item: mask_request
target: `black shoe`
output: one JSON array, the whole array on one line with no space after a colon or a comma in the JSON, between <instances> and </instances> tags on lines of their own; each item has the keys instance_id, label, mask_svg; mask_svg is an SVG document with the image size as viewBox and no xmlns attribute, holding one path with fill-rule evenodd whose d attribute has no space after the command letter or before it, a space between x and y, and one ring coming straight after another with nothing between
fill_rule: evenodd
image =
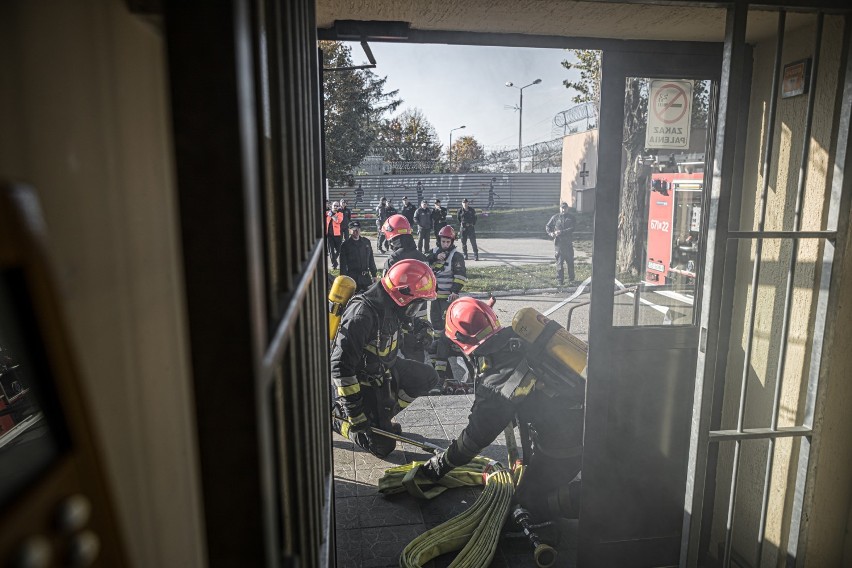
<instances>
[{"instance_id":1,"label":"black shoe","mask_svg":"<svg viewBox=\"0 0 852 568\"><path fill-rule=\"evenodd\" d=\"M479 261L480 260L477 254L474 259L475 261Z\"/></svg>"},{"instance_id":2,"label":"black shoe","mask_svg":"<svg viewBox=\"0 0 852 568\"><path fill-rule=\"evenodd\" d=\"M464 259L467 260L468 260L468 254L466 253L464 253Z\"/></svg>"}]
</instances>

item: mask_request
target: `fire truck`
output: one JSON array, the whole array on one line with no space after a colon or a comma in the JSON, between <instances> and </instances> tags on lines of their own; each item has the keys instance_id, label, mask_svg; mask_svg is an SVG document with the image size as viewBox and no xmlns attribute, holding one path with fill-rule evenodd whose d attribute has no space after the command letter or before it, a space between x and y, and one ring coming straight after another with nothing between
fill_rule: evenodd
<instances>
[{"instance_id":1,"label":"fire truck","mask_svg":"<svg viewBox=\"0 0 852 568\"><path fill-rule=\"evenodd\" d=\"M654 173L651 178L648 207L648 237L645 281L650 284L694 284L699 260L701 214L704 173Z\"/></svg>"}]
</instances>

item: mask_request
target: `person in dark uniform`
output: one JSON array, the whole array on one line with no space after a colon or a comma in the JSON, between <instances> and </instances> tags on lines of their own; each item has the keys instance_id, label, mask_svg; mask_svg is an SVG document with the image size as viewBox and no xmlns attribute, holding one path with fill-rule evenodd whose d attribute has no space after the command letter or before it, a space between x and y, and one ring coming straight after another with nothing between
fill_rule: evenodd
<instances>
[{"instance_id":1,"label":"person in dark uniform","mask_svg":"<svg viewBox=\"0 0 852 568\"><path fill-rule=\"evenodd\" d=\"M345 242L349 237L349 229L351 221L352 214L352 210L348 207L345 199L341 199L339 203L340 203L340 212L344 215L341 224L341 229L342 237Z\"/></svg>"},{"instance_id":2,"label":"person in dark uniform","mask_svg":"<svg viewBox=\"0 0 852 568\"><path fill-rule=\"evenodd\" d=\"M403 204L399 212L404 216L405 216L411 226L414 226L414 215L417 209L417 206L410 202L407 196L404 196L402 202Z\"/></svg>"},{"instance_id":3,"label":"person in dark uniform","mask_svg":"<svg viewBox=\"0 0 852 568\"><path fill-rule=\"evenodd\" d=\"M414 214L414 222L418 229L418 238L417 247L419 251L425 254L429 252L430 248L430 238L433 225L432 216L432 212L428 207L427 200L422 200L419 207Z\"/></svg>"},{"instance_id":4,"label":"person in dark uniform","mask_svg":"<svg viewBox=\"0 0 852 568\"><path fill-rule=\"evenodd\" d=\"M385 197L382 197L379 204L376 209L376 227L378 235L377 240L377 250L381 252L390 248L381 229L387 219L392 215L396 213L396 209L389 203Z\"/></svg>"},{"instance_id":5,"label":"person in dark uniform","mask_svg":"<svg viewBox=\"0 0 852 568\"><path fill-rule=\"evenodd\" d=\"M575 284L573 235L576 223L573 213L566 202L562 202L560 206L560 212L551 217L545 228L548 235L554 239L554 244L557 267L557 282L560 287L564 285L564 274L563 263L567 265L569 282Z\"/></svg>"},{"instance_id":6,"label":"person in dark uniform","mask_svg":"<svg viewBox=\"0 0 852 568\"><path fill-rule=\"evenodd\" d=\"M577 517L579 507L579 480L572 483L581 469L583 445L584 409L584 379L576 373L571 377L556 377L540 369L529 344L520 339L510 327L503 329L490 304L468 297L455 301L448 310L445 331L446 336L461 349L477 371L475 398L466 427L445 452L437 454L422 466L417 474L436 481L453 469L466 464L494 441L516 419L522 434L534 434L523 439L526 468L514 496L514 502L526 508L536 520Z\"/></svg>"},{"instance_id":7,"label":"person in dark uniform","mask_svg":"<svg viewBox=\"0 0 852 568\"><path fill-rule=\"evenodd\" d=\"M360 182L357 187L354 191L355 196L355 200L353 204L353 208L357 208L359 203L363 201L364 191Z\"/></svg>"},{"instance_id":8,"label":"person in dark uniform","mask_svg":"<svg viewBox=\"0 0 852 568\"><path fill-rule=\"evenodd\" d=\"M411 259L426 262L427 256L418 251L412 233L411 226L403 215L395 214L388 218L382 228L383 234L390 247L390 253L384 264L384 274L388 273L392 266L405 259ZM405 358L423 362L425 358L425 349L431 342L431 327L426 318L426 307L424 304L419 311L415 313L403 330L402 352Z\"/></svg>"},{"instance_id":9,"label":"person in dark uniform","mask_svg":"<svg viewBox=\"0 0 852 568\"><path fill-rule=\"evenodd\" d=\"M477 217L475 209L469 205L469 200L466 198L462 200L462 208L458 210L457 217L460 227L463 254L465 259L468 259L468 253L467 242L470 240L474 255L474 260L479 261L475 227L477 221Z\"/></svg>"},{"instance_id":10,"label":"person in dark uniform","mask_svg":"<svg viewBox=\"0 0 852 568\"><path fill-rule=\"evenodd\" d=\"M422 182L418 180L416 186L416 194L417 202L422 202L423 200L423 189Z\"/></svg>"},{"instance_id":11,"label":"person in dark uniform","mask_svg":"<svg viewBox=\"0 0 852 568\"><path fill-rule=\"evenodd\" d=\"M439 233L440 229L447 225L447 220L446 222L448 212L446 207L442 207L440 199L435 199L434 206L432 213L432 217L433 229L436 241L439 241Z\"/></svg>"},{"instance_id":12,"label":"person in dark uniform","mask_svg":"<svg viewBox=\"0 0 852 568\"><path fill-rule=\"evenodd\" d=\"M340 252L340 274L351 277L356 283L356 291L361 292L371 285L377 279L377 270L371 245L369 239L360 235L360 222L353 220L350 224L351 236L342 244Z\"/></svg>"},{"instance_id":13,"label":"person in dark uniform","mask_svg":"<svg viewBox=\"0 0 852 568\"><path fill-rule=\"evenodd\" d=\"M446 312L450 304L459 297L459 293L467 282L465 260L455 246L455 233L452 227L448 225L440 230L438 244L429 254L428 261L436 276L437 284L437 298L430 303L430 319L432 327L433 347L434 354L433 363L442 383L436 386L437 394L441 392L448 382L453 380L453 373L448 361L450 354L450 344L444 333Z\"/></svg>"},{"instance_id":14,"label":"person in dark uniform","mask_svg":"<svg viewBox=\"0 0 852 568\"><path fill-rule=\"evenodd\" d=\"M488 203L487 208L490 210L494 208L495 202L495 197L500 197L496 193L494 187L496 181L496 177L492 177L490 183L488 194Z\"/></svg>"},{"instance_id":15,"label":"person in dark uniform","mask_svg":"<svg viewBox=\"0 0 852 568\"><path fill-rule=\"evenodd\" d=\"M390 419L407 406L417 397L427 394L437 381L437 374L431 365L399 357L399 339L401 327L422 304L435 297L435 276L427 264L407 258L394 265L388 273L362 293L354 295L345 309L332 348L330 367L331 380L335 396L333 429L381 459L391 453L395 447L395 441L372 433L369 428L374 427L399 433L402 429Z\"/></svg>"}]
</instances>

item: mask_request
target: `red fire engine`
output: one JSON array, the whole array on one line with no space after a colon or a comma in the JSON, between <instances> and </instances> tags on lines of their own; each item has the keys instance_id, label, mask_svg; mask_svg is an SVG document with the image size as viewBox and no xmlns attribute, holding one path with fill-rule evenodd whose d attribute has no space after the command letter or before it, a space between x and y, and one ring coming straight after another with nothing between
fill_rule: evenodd
<instances>
[{"instance_id":1,"label":"red fire engine","mask_svg":"<svg viewBox=\"0 0 852 568\"><path fill-rule=\"evenodd\" d=\"M694 282L698 263L702 197L704 173L654 173L652 177L649 191L647 259L646 264L646 282L654 284L667 284L681 282L690 284Z\"/></svg>"}]
</instances>

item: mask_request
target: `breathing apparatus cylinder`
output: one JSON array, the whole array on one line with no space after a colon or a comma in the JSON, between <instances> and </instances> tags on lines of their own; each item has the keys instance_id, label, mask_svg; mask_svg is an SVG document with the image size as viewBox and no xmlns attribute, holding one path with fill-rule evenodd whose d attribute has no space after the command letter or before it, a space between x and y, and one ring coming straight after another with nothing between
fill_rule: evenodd
<instances>
[{"instance_id":1,"label":"breathing apparatus cylinder","mask_svg":"<svg viewBox=\"0 0 852 568\"><path fill-rule=\"evenodd\" d=\"M329 292L328 299L329 323L329 341L333 340L339 327L342 315L347 303L355 293L357 286L355 281L350 276L341 275L336 277Z\"/></svg>"},{"instance_id":2,"label":"breathing apparatus cylinder","mask_svg":"<svg viewBox=\"0 0 852 568\"><path fill-rule=\"evenodd\" d=\"M512 328L522 339L538 349L546 358L553 362L555 367L566 367L575 373L585 378L588 350L587 344L570 333L557 323L551 320L532 307L526 307L519 310L513 318Z\"/></svg>"}]
</instances>

